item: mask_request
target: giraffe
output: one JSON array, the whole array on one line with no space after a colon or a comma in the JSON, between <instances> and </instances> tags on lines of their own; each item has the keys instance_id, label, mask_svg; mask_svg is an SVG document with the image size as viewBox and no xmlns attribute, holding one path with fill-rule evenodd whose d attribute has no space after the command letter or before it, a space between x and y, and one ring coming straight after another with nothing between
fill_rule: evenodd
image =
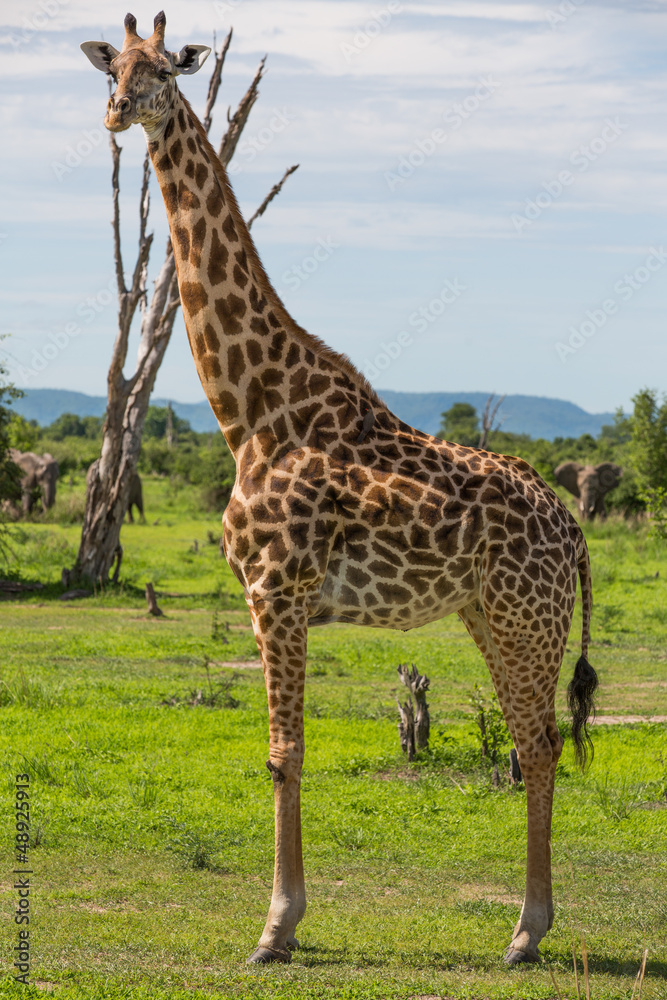
<instances>
[{"instance_id":1,"label":"giraffe","mask_svg":"<svg viewBox=\"0 0 667 1000\"><path fill-rule=\"evenodd\" d=\"M393 415L348 358L332 350L293 321L266 275L223 168L202 127L176 83L177 75L197 72L211 50L203 45L185 45L177 54L164 49L165 15L161 11L147 40L137 34L135 16L127 14L121 52L106 42L84 42L81 47L92 63L117 82L105 113L105 126L115 133L141 123L168 217L188 338L201 383L237 464L236 481L223 519L225 555L244 592L263 666L269 706L269 770L274 783L275 861L273 890L267 920L250 963L288 962L298 943L294 933L307 908L301 845L300 784L304 754L303 709L308 626L337 622L406 630L457 612L486 660L520 762L527 794L526 898L504 958L509 965L538 960L538 945L553 923L550 854L550 833L555 769L563 743L556 724L554 698L580 577L583 609L582 647L568 691L576 753L584 767L590 742L586 726L598 678L587 660L592 600L589 557L581 529L555 494L525 461L442 441L408 426Z\"/></svg>"}]
</instances>

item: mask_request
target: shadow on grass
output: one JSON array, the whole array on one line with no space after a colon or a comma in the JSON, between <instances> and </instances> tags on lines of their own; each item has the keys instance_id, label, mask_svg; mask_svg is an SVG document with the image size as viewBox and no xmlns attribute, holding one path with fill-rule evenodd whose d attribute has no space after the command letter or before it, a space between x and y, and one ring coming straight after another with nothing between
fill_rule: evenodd
<instances>
[{"instance_id":1,"label":"shadow on grass","mask_svg":"<svg viewBox=\"0 0 667 1000\"><path fill-rule=\"evenodd\" d=\"M463 969L470 972L487 972L495 968L504 970L509 979L517 971L521 973L532 969L544 971L549 963L556 966L556 956L552 956L549 962L543 961L534 965L520 965L509 968L504 962L501 952L495 960L468 952L459 954L436 952L407 954L403 952L390 956L382 955L356 954L343 947L339 948L322 945L303 945L294 953L293 964L311 968L317 968L329 966L352 966L359 969L385 969L398 960L402 966L417 970L459 971ZM640 959L618 959L588 954L589 974L602 974L631 979L636 977L640 964ZM648 957L645 980L667 980L667 963ZM563 955L557 963L563 971L572 971L571 959ZM578 964L579 975L583 977L583 968L580 958Z\"/></svg>"},{"instance_id":2,"label":"shadow on grass","mask_svg":"<svg viewBox=\"0 0 667 1000\"><path fill-rule=\"evenodd\" d=\"M588 953L588 960L589 973L604 973L610 975L634 978L637 974L641 961L641 955L634 959L616 959L592 955ZM667 962L652 959L649 952L646 968L645 979L667 980ZM582 965L579 961L580 974L582 971Z\"/></svg>"},{"instance_id":3,"label":"shadow on grass","mask_svg":"<svg viewBox=\"0 0 667 1000\"><path fill-rule=\"evenodd\" d=\"M374 956L368 953L357 954L344 947L338 948L315 944L313 945L301 945L293 955L293 964L311 968L346 965L358 969L386 969L397 962L403 968L409 968L415 971L480 971L488 971L497 967L507 968L502 961L502 952L496 960L472 954L468 952L459 954L447 953L436 951L409 953L402 951Z\"/></svg>"}]
</instances>

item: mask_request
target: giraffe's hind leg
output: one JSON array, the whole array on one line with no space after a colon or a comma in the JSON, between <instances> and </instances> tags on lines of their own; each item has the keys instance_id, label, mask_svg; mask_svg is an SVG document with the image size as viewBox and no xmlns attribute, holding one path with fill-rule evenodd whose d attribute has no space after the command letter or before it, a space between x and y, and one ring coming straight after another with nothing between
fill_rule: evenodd
<instances>
[{"instance_id":1,"label":"giraffe's hind leg","mask_svg":"<svg viewBox=\"0 0 667 1000\"><path fill-rule=\"evenodd\" d=\"M511 965L539 960L538 944L553 924L550 844L553 795L556 766L562 749L562 741L556 723L554 704L555 691L565 640L546 654L543 643L535 641L535 634L523 628L504 631L491 627L481 605L474 603L458 612L487 662L509 730L518 753L526 789L528 822L526 892L520 917L504 959Z\"/></svg>"}]
</instances>

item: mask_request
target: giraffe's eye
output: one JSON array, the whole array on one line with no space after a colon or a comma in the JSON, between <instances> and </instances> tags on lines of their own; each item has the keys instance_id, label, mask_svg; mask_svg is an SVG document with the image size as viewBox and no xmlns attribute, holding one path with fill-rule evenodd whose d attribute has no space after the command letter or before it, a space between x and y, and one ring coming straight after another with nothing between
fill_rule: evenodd
<instances>
[{"instance_id":1,"label":"giraffe's eye","mask_svg":"<svg viewBox=\"0 0 667 1000\"><path fill-rule=\"evenodd\" d=\"M171 74L169 70L162 70L158 73L158 77L162 82L166 82L170 78Z\"/></svg>"}]
</instances>

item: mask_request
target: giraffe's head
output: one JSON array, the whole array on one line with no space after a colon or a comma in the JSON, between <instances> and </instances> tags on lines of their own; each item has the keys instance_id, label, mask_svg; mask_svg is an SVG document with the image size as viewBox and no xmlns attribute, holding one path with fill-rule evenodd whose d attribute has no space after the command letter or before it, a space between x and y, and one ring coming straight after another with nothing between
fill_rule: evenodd
<instances>
[{"instance_id":1,"label":"giraffe's head","mask_svg":"<svg viewBox=\"0 0 667 1000\"><path fill-rule=\"evenodd\" d=\"M117 85L108 103L105 118L105 127L114 132L122 131L137 122L143 125L150 137L156 137L164 128L174 97L176 88L175 79L178 74L194 74L202 65L212 49L201 45L186 45L176 54L164 48L165 14L161 12L154 18L154 30L151 38L143 39L136 32L136 18L128 13L124 19L125 37L121 52L107 42L91 41L82 43L81 48L95 67L111 75Z\"/></svg>"}]
</instances>

